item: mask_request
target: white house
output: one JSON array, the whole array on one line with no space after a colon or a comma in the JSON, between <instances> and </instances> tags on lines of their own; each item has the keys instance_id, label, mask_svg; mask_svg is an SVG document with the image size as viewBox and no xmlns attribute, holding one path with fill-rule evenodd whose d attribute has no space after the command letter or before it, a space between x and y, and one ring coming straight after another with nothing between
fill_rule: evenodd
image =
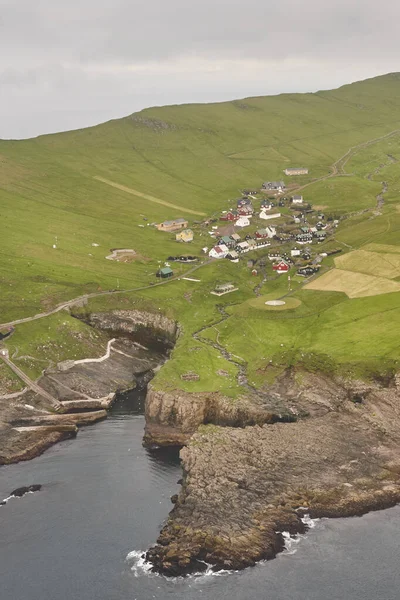
<instances>
[{"instance_id":1,"label":"white house","mask_svg":"<svg viewBox=\"0 0 400 600\"><path fill-rule=\"evenodd\" d=\"M266 220L275 219L281 217L281 213L279 213L267 214L263 209L260 213L259 217L262 219Z\"/></svg>"},{"instance_id":2,"label":"white house","mask_svg":"<svg viewBox=\"0 0 400 600\"><path fill-rule=\"evenodd\" d=\"M236 247L237 250L242 253L247 252L251 249L250 248L249 245L247 241L243 241L243 242L238 243Z\"/></svg>"},{"instance_id":3,"label":"white house","mask_svg":"<svg viewBox=\"0 0 400 600\"><path fill-rule=\"evenodd\" d=\"M301 195L296 195L292 196L292 203L295 204L302 204L303 202L303 196Z\"/></svg>"},{"instance_id":4,"label":"white house","mask_svg":"<svg viewBox=\"0 0 400 600\"><path fill-rule=\"evenodd\" d=\"M249 217L245 216L241 216L235 223L235 226L238 227L246 227L250 225L250 222Z\"/></svg>"},{"instance_id":5,"label":"white house","mask_svg":"<svg viewBox=\"0 0 400 600\"><path fill-rule=\"evenodd\" d=\"M219 244L221 245L214 246L209 252L209 256L212 258L225 258L229 252L229 250L227 246L223 244Z\"/></svg>"},{"instance_id":6,"label":"white house","mask_svg":"<svg viewBox=\"0 0 400 600\"><path fill-rule=\"evenodd\" d=\"M292 257L299 256L300 256L301 252L300 249L296 248L293 248L291 251L291 255Z\"/></svg>"}]
</instances>

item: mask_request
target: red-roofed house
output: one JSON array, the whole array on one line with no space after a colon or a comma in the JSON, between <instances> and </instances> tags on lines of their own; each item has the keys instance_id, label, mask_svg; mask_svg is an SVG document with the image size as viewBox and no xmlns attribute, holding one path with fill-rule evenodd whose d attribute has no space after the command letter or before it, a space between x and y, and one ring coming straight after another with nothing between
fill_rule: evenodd
<instances>
[{"instance_id":1,"label":"red-roofed house","mask_svg":"<svg viewBox=\"0 0 400 600\"><path fill-rule=\"evenodd\" d=\"M290 270L290 266L289 265L286 261L282 260L272 266L273 270L278 274L281 274L286 273Z\"/></svg>"}]
</instances>

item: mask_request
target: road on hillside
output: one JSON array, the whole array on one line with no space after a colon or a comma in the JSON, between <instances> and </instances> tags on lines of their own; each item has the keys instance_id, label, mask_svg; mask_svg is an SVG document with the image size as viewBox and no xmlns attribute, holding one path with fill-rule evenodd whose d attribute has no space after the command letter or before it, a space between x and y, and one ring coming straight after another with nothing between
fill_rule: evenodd
<instances>
[{"instance_id":1,"label":"road on hillside","mask_svg":"<svg viewBox=\"0 0 400 600\"><path fill-rule=\"evenodd\" d=\"M163 281L145 286L130 289L99 292L92 293L83 295L60 304L52 310L29 317L19 319L6 323L0 324L0 328L4 328L40 319L49 316L69 307L70 307L79 302L85 301L92 298L103 296L136 292L141 291L170 283L171 282L180 280L184 276L186 276L194 272L202 267L212 263L215 260L211 259L201 264L196 266L179 276L172 277Z\"/></svg>"},{"instance_id":2,"label":"road on hillside","mask_svg":"<svg viewBox=\"0 0 400 600\"><path fill-rule=\"evenodd\" d=\"M176 276L164 281L146 286L124 290L102 292L87 294L68 301L61 304L52 310L29 317L19 319L6 323L0 324L0 328L9 327L43 318L52 315L81 301L87 300L91 298L102 296L140 291L163 285L181 278ZM368 146L400 133L400 128L382 136L367 141L352 147L342 156L331 165L332 173L317 179L296 189L298 191L319 182L336 176L345 175L344 168L349 159L359 151ZM94 178L107 184L132 194L137 195L157 203L181 209L181 207L176 206L121 185L96 175ZM184 274L185 276L214 261L210 260L189 270ZM186 209L186 211L195 214L204 215L200 213Z\"/></svg>"},{"instance_id":3,"label":"road on hillside","mask_svg":"<svg viewBox=\"0 0 400 600\"><path fill-rule=\"evenodd\" d=\"M115 188L125 192L145 199L158 204L171 208L176 209L182 212L191 214L199 216L206 216L206 213L201 212L179 206L157 198L147 194L141 192L134 189L117 183L107 179L100 176L94 176L94 179Z\"/></svg>"}]
</instances>

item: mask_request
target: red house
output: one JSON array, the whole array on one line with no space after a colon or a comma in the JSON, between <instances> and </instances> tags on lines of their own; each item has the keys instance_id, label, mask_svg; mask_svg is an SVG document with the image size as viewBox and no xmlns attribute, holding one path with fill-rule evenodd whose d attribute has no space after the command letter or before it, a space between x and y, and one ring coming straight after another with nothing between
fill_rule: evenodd
<instances>
[{"instance_id":1,"label":"red house","mask_svg":"<svg viewBox=\"0 0 400 600\"><path fill-rule=\"evenodd\" d=\"M221 215L220 220L225 221L236 221L239 219L239 215L237 211L235 210L231 210L226 213Z\"/></svg>"},{"instance_id":2,"label":"red house","mask_svg":"<svg viewBox=\"0 0 400 600\"><path fill-rule=\"evenodd\" d=\"M237 211L239 215L244 216L252 215L254 211L252 205L245 204L245 205L240 206Z\"/></svg>"},{"instance_id":3,"label":"red house","mask_svg":"<svg viewBox=\"0 0 400 600\"><path fill-rule=\"evenodd\" d=\"M290 266L289 265L286 261L282 260L272 266L273 270L278 274L281 274L286 273L290 270Z\"/></svg>"}]
</instances>

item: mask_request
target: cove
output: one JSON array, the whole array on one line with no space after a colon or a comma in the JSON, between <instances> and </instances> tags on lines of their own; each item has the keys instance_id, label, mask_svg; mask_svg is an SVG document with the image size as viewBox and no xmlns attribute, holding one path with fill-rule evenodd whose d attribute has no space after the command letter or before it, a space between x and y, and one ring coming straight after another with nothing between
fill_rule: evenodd
<instances>
[{"instance_id":1,"label":"cove","mask_svg":"<svg viewBox=\"0 0 400 600\"><path fill-rule=\"evenodd\" d=\"M10 500L6 506L0 506L0 599L39 600L67 599L98 600L162 600L166 598L180 600L228 598L232 600L354 600L397 599L400 586L398 563L400 556L400 511L399 507L353 519L322 520L292 547L296 554L282 553L277 559L237 573L172 579L145 573L125 558L133 550L144 550L154 543L171 507L170 496L178 491L181 474L177 452L171 448L152 453L141 446L144 424L144 389L119 396L107 420L81 430L77 439L64 441L30 462L0 467L0 497L4 499L14 488L35 483L44 485L39 492Z\"/></svg>"}]
</instances>

